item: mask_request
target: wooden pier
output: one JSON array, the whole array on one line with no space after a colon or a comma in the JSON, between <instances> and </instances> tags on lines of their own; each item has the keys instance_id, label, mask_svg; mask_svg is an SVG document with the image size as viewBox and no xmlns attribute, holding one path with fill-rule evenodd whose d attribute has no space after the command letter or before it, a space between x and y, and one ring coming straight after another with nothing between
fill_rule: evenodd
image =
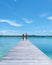
<instances>
[{"instance_id":1,"label":"wooden pier","mask_svg":"<svg viewBox=\"0 0 52 65\"><path fill-rule=\"evenodd\" d=\"M52 65L52 60L47 56L40 50L28 40L23 40L25 41L21 40L18 44L9 51L0 61L0 65ZM36 42L35 41L35 43L36 43Z\"/></svg>"}]
</instances>

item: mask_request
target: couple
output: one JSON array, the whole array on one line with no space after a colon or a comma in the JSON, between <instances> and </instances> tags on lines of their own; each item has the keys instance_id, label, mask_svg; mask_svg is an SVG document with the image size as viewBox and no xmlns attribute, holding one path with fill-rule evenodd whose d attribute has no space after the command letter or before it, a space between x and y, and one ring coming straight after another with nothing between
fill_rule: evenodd
<instances>
[{"instance_id":1,"label":"couple","mask_svg":"<svg viewBox=\"0 0 52 65\"><path fill-rule=\"evenodd\" d=\"M27 32L25 36L23 33L22 37L23 41L25 37L27 41L27 35L28 37Z\"/></svg>"}]
</instances>

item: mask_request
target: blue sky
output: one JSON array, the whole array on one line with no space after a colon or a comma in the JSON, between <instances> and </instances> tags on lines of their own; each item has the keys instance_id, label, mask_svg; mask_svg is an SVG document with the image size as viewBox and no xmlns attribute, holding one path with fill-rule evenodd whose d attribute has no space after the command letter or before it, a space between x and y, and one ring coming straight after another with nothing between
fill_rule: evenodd
<instances>
[{"instance_id":1,"label":"blue sky","mask_svg":"<svg viewBox=\"0 0 52 65\"><path fill-rule=\"evenodd\" d=\"M16 35L21 34L28 32L28 34L44 35L52 35L52 0L0 0L0 36L2 34L3 35L7 34L8 35L14 35L12 34Z\"/></svg>"}]
</instances>

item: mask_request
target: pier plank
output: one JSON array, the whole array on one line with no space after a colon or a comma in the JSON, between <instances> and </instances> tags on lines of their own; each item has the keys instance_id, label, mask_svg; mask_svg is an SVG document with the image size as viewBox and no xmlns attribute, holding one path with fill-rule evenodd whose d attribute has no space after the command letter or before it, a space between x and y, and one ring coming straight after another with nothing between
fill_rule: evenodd
<instances>
[{"instance_id":1,"label":"pier plank","mask_svg":"<svg viewBox=\"0 0 52 65\"><path fill-rule=\"evenodd\" d=\"M18 44L9 51L0 61L0 65L52 65L52 60L47 56L39 49L28 40L23 40L25 41L21 40Z\"/></svg>"}]
</instances>

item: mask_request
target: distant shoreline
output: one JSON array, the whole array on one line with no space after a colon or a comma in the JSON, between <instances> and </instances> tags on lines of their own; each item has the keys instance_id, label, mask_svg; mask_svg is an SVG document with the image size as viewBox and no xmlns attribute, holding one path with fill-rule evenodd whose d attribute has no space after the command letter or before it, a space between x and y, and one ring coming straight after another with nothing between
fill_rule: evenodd
<instances>
[{"instance_id":1,"label":"distant shoreline","mask_svg":"<svg viewBox=\"0 0 52 65\"><path fill-rule=\"evenodd\" d=\"M52 37L51 35L28 35L28 37ZM23 35L0 35L0 37L21 37Z\"/></svg>"}]
</instances>

